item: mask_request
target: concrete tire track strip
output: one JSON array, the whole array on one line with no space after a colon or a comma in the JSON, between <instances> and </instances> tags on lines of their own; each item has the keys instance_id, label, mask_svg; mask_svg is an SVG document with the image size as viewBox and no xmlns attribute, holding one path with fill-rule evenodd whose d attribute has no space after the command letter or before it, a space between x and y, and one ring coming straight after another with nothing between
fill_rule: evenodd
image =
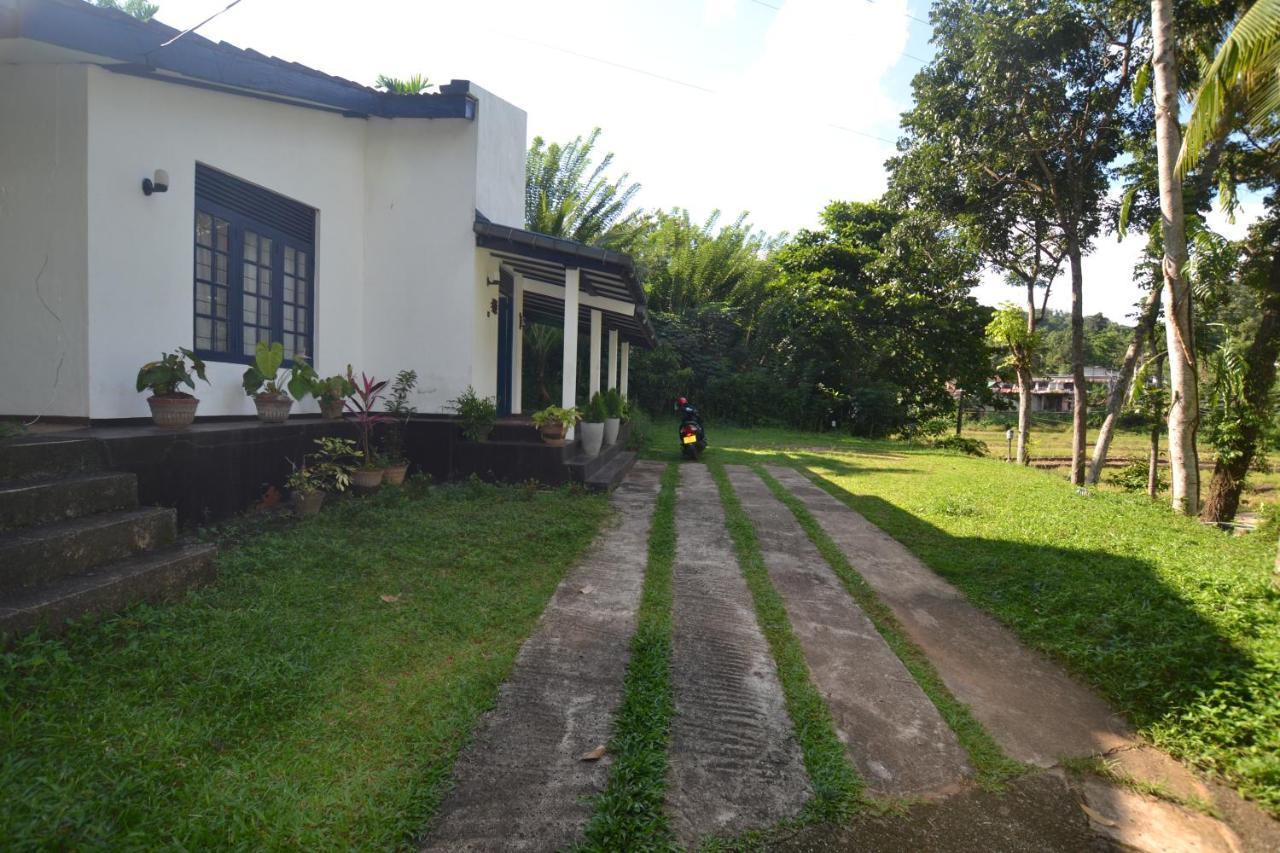
<instances>
[{"instance_id":1,"label":"concrete tire track strip","mask_svg":"<svg viewBox=\"0 0 1280 853\"><path fill-rule=\"evenodd\" d=\"M799 812L812 793L788 713L770 648L758 625L751 594L736 558L716 483L703 465L683 465L677 495L677 542L673 578L673 617L672 674L675 705L669 758L667 807L677 839L691 847L708 833L729 834L766 826Z\"/></svg>"},{"instance_id":2,"label":"concrete tire track strip","mask_svg":"<svg viewBox=\"0 0 1280 853\"><path fill-rule=\"evenodd\" d=\"M933 796L954 792L973 774L964 749L941 715L845 588L787 506L775 497L760 477L744 466L727 466L728 476L743 508L755 526L763 559L774 587L780 595L814 681L826 701L846 752L873 794L884 796Z\"/></svg>"},{"instance_id":3,"label":"concrete tire track strip","mask_svg":"<svg viewBox=\"0 0 1280 853\"><path fill-rule=\"evenodd\" d=\"M579 757L609 740L612 720L620 702L647 562L649 530L664 464L639 462L611 497L618 511L555 591L535 630L521 648L510 677L500 689L494 709L479 722L474 740L461 754L454 770L455 786L441 805L439 821L426 838L424 850L559 850L576 843L591 815L590 797L604 789L609 761L583 762Z\"/></svg>"}]
</instances>

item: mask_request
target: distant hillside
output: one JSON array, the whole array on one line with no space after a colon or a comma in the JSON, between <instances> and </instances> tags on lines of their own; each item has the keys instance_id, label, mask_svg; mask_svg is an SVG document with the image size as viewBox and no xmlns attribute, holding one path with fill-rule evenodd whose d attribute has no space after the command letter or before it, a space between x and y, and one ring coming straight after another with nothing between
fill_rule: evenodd
<instances>
[{"instance_id":1,"label":"distant hillside","mask_svg":"<svg viewBox=\"0 0 1280 853\"><path fill-rule=\"evenodd\" d=\"M1133 327L1113 322L1100 314L1085 317L1084 361L1086 365L1094 365L1118 369L1132 337ZM1049 310L1040 326L1043 337L1043 344L1037 373L1069 373L1071 368L1070 347L1071 337L1069 312Z\"/></svg>"}]
</instances>

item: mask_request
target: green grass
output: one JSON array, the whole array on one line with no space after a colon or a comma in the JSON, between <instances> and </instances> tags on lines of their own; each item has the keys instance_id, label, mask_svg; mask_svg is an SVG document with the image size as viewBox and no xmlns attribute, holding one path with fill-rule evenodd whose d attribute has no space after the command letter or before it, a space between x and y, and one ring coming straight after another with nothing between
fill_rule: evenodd
<instances>
[{"instance_id":1,"label":"green grass","mask_svg":"<svg viewBox=\"0 0 1280 853\"><path fill-rule=\"evenodd\" d=\"M951 694L923 652L908 639L890 608L881 602L865 579L850 565L844 554L798 498L790 493L758 464L756 470L773 494L790 509L847 590L941 714L965 749L981 783L988 787L997 788L1010 779L1025 772L1027 768L1006 756L965 706Z\"/></svg>"},{"instance_id":2,"label":"green grass","mask_svg":"<svg viewBox=\"0 0 1280 853\"><path fill-rule=\"evenodd\" d=\"M609 509L603 497L469 484L428 489L413 486L335 505L314 519L246 536L219 555L220 580L169 607L136 607L121 616L77 626L61 639L26 638L0 657L0 835L8 848L387 848L406 845L428 824L448 781L455 756L480 713L490 705L518 650L565 571L590 541Z\"/></svg>"},{"instance_id":3,"label":"green grass","mask_svg":"<svg viewBox=\"0 0 1280 853\"><path fill-rule=\"evenodd\" d=\"M1189 762L1219 774L1274 815L1280 816L1280 591L1272 575L1277 530L1274 524L1247 536L1232 538L1138 495L1103 490L1080 495L1061 478L1050 473L894 443L776 430L751 430L711 425L708 463L776 461L808 467L824 479L825 488L907 546L978 605L1011 627L1025 642L1052 655L1105 695L1147 738ZM658 442L649 455L670 458L673 448Z\"/></svg>"},{"instance_id":4,"label":"green grass","mask_svg":"<svg viewBox=\"0 0 1280 853\"><path fill-rule=\"evenodd\" d=\"M672 576L676 545L675 506L679 467L672 464L665 470L650 529L647 568L626 677L623 700L613 724L613 732L608 748L614 760L605 790L596 798L593 816L587 827L582 849L605 851L678 850L664 810L668 750L674 705L670 674L672 623Z\"/></svg>"},{"instance_id":5,"label":"green grass","mask_svg":"<svg viewBox=\"0 0 1280 853\"><path fill-rule=\"evenodd\" d=\"M732 539L737 557L753 599L757 619L775 660L786 706L801 748L804 763L816 795L806 809L806 817L815 820L834 820L853 814L863 803L863 783L847 757L824 699L812 682L800 643L793 632L782 600L770 581L754 528L733 490L723 466L712 464L709 469L718 486L725 513L726 525Z\"/></svg>"}]
</instances>

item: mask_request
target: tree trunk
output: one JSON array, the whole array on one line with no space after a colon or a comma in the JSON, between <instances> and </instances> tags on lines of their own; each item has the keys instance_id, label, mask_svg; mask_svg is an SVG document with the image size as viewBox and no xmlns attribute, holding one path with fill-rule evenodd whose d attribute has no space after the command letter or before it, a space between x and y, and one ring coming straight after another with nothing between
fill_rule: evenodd
<instances>
[{"instance_id":1,"label":"tree trunk","mask_svg":"<svg viewBox=\"0 0 1280 853\"><path fill-rule=\"evenodd\" d=\"M1160 431L1160 416L1153 418L1150 435L1150 443L1147 492L1149 497L1154 500L1158 497L1159 483L1159 453ZM1163 366L1164 354L1157 357L1155 372L1158 387L1163 387L1164 383ZM1153 348L1155 344L1154 338L1152 342Z\"/></svg>"},{"instance_id":2,"label":"tree trunk","mask_svg":"<svg viewBox=\"0 0 1280 853\"><path fill-rule=\"evenodd\" d=\"M1131 341L1126 351L1117 381L1108 398L1106 416L1096 440L1088 477L1088 484L1097 485L1103 470L1117 423L1129 394L1138 361L1141 356L1144 343L1151 333L1161 303L1159 287L1154 287L1147 295Z\"/></svg>"},{"instance_id":3,"label":"tree trunk","mask_svg":"<svg viewBox=\"0 0 1280 853\"><path fill-rule=\"evenodd\" d=\"M1084 329L1082 287L1082 262L1079 243L1072 237L1068 247L1071 270L1072 297L1071 338L1071 351L1073 382L1073 424L1072 455L1070 481L1072 485L1081 486L1085 481L1085 454L1087 443L1087 386L1084 371Z\"/></svg>"},{"instance_id":4,"label":"tree trunk","mask_svg":"<svg viewBox=\"0 0 1280 853\"><path fill-rule=\"evenodd\" d=\"M1199 422L1198 380L1192 327L1191 292L1182 271L1187 257L1182 187L1174 172L1180 145L1176 48L1173 19L1173 0L1152 0L1153 74L1160 200L1164 254L1162 266L1166 308L1166 333L1170 375L1170 402L1168 420L1172 505L1175 510L1192 516L1199 509L1199 477L1196 438Z\"/></svg>"},{"instance_id":5,"label":"tree trunk","mask_svg":"<svg viewBox=\"0 0 1280 853\"><path fill-rule=\"evenodd\" d=\"M957 415L955 433L956 436L960 436L962 432L964 410L963 409L963 395L957 396Z\"/></svg>"},{"instance_id":6,"label":"tree trunk","mask_svg":"<svg viewBox=\"0 0 1280 853\"><path fill-rule=\"evenodd\" d=\"M1246 418L1232 449L1234 453L1229 461L1219 459L1216 463L1201 516L1206 522L1227 522L1233 519L1237 511L1245 478L1255 458L1263 424L1271 415L1271 394L1276 378L1276 360L1280 353L1280 247L1274 251L1260 306L1260 321L1256 334L1245 355L1246 371L1243 390L1244 406L1251 416Z\"/></svg>"},{"instance_id":7,"label":"tree trunk","mask_svg":"<svg viewBox=\"0 0 1280 853\"><path fill-rule=\"evenodd\" d=\"M1017 446L1016 460L1019 465L1029 465L1029 450L1028 445L1030 422L1032 376L1030 367L1020 367L1016 369L1019 385L1019 392Z\"/></svg>"}]
</instances>

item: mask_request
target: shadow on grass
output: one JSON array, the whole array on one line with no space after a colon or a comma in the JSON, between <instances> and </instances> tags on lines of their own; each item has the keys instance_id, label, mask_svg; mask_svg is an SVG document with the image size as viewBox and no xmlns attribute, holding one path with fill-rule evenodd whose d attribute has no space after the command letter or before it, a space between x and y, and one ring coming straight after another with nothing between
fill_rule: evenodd
<instances>
[{"instance_id":1,"label":"shadow on grass","mask_svg":"<svg viewBox=\"0 0 1280 853\"><path fill-rule=\"evenodd\" d=\"M1256 659L1186 601L1149 561L1102 551L981 536L956 536L879 496L859 494L833 483L828 477L860 473L856 465L836 459L793 454L789 464L810 464L825 475L819 485L910 549L931 568L963 591L971 601L1012 628L1025 643L1054 657L1100 690L1135 726L1161 746L1206 769L1224 773L1274 814L1280 804L1280 756L1275 749L1280 712L1273 665ZM983 512L958 501L957 515ZM891 469L877 468L866 473L883 473ZM1224 596L1223 607L1235 605Z\"/></svg>"}]
</instances>

